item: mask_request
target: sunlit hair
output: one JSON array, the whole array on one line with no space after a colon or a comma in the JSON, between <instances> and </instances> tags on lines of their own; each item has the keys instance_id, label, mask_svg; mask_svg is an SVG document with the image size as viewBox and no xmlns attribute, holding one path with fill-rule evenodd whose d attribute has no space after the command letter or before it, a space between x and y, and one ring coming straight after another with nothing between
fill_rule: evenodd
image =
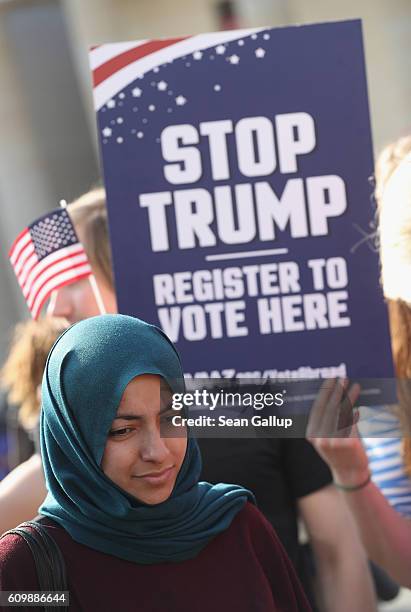
<instances>
[{"instance_id":1,"label":"sunlit hair","mask_svg":"<svg viewBox=\"0 0 411 612\"><path fill-rule=\"evenodd\" d=\"M99 273L109 289L113 289L114 286L110 245L109 241L105 190L100 187L92 190L86 193L68 205L68 210L80 239L85 249L92 267L95 272Z\"/></svg>"},{"instance_id":2,"label":"sunlit hair","mask_svg":"<svg viewBox=\"0 0 411 612\"><path fill-rule=\"evenodd\" d=\"M56 318L44 318L37 321L31 320L17 324L15 329L10 351L7 359L0 373L1 386L6 389L10 402L18 406L18 419L22 426L28 430L33 428L37 423L40 407L39 390L48 353L56 340L68 325L66 321Z\"/></svg>"},{"instance_id":3,"label":"sunlit hair","mask_svg":"<svg viewBox=\"0 0 411 612\"><path fill-rule=\"evenodd\" d=\"M384 190L387 184L389 179L398 166L409 153L411 153L411 135L404 136L386 146L381 152L377 159L375 172L376 184L375 194L377 203L381 203Z\"/></svg>"},{"instance_id":4,"label":"sunlit hair","mask_svg":"<svg viewBox=\"0 0 411 612\"><path fill-rule=\"evenodd\" d=\"M379 157L376 167L376 196L378 208L382 288L388 303L393 355L398 383L399 413L404 436L403 447L405 463L408 472L411 477L411 269L411 135L402 138L386 147Z\"/></svg>"}]
</instances>

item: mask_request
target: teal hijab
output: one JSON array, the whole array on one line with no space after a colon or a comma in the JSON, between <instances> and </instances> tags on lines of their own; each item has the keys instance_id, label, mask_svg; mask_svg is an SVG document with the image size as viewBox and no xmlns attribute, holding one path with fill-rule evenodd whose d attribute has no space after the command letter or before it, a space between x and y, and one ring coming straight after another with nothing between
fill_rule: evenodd
<instances>
[{"instance_id":1,"label":"teal hijab","mask_svg":"<svg viewBox=\"0 0 411 612\"><path fill-rule=\"evenodd\" d=\"M41 447L48 494L39 512L59 523L78 542L97 550L135 563L150 564L181 561L195 557L216 535L226 530L247 500L253 500L252 493L238 486L225 484L212 485L198 480L201 469L201 459L197 443L192 437L188 439L186 454L170 498L157 505L147 505L121 489L104 474L100 466L108 434L125 388L134 377L144 374L157 374L167 381L173 391L184 391L184 381L179 356L169 339L157 328L138 319L123 315L102 315L77 323L62 334L49 354L42 384Z\"/></svg>"}]
</instances>

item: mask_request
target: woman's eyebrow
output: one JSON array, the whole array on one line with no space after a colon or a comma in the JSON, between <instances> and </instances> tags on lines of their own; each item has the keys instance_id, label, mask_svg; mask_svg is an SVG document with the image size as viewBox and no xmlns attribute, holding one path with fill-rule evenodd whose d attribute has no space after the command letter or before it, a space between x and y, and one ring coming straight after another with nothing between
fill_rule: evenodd
<instances>
[{"instance_id":1,"label":"woman's eyebrow","mask_svg":"<svg viewBox=\"0 0 411 612\"><path fill-rule=\"evenodd\" d=\"M124 413L126 414L119 414L113 419L115 420L119 419L128 420L137 420L143 418L143 417L139 415ZM172 410L172 406L170 402L160 410L160 414L162 414Z\"/></svg>"}]
</instances>

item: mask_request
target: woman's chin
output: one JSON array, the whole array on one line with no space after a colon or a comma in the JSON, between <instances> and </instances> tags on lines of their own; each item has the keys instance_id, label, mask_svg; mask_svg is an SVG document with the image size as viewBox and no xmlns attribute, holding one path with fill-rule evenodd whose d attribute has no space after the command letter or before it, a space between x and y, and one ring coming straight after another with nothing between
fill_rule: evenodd
<instances>
[{"instance_id":1,"label":"woman's chin","mask_svg":"<svg viewBox=\"0 0 411 612\"><path fill-rule=\"evenodd\" d=\"M157 505L164 502L170 497L173 490L173 487L166 486L166 487L148 492L149 491L136 491L136 489L131 490L127 491L141 502L148 505Z\"/></svg>"}]
</instances>

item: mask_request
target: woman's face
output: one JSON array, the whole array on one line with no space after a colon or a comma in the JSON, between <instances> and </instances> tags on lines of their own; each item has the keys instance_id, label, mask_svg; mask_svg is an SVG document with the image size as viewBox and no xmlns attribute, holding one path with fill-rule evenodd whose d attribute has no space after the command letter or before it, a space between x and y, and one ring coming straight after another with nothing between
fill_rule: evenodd
<instances>
[{"instance_id":1,"label":"woman's face","mask_svg":"<svg viewBox=\"0 0 411 612\"><path fill-rule=\"evenodd\" d=\"M87 318L101 314L94 294L89 279L86 278L65 286L64 286L53 292L49 305L47 309L47 314L51 316L64 318L71 324ZM117 306L115 293L109 288L99 274L95 273L99 291L107 313L117 313Z\"/></svg>"},{"instance_id":2,"label":"woman's face","mask_svg":"<svg viewBox=\"0 0 411 612\"><path fill-rule=\"evenodd\" d=\"M160 424L165 427L171 427L171 419L173 412L170 402L172 393L165 389L160 376L147 374L136 377L127 386L122 397L117 413L108 435L101 466L106 476L121 488L141 501L150 505L158 504L168 499L172 492L185 455L187 443L186 437L160 437Z\"/></svg>"}]
</instances>

